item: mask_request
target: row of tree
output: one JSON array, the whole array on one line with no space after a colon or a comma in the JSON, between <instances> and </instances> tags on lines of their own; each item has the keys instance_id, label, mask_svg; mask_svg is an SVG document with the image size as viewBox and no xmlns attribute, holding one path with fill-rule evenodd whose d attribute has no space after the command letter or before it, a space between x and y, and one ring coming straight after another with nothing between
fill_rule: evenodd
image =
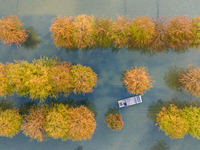
<instances>
[{"instance_id":1,"label":"row of tree","mask_svg":"<svg viewBox=\"0 0 200 150\"><path fill-rule=\"evenodd\" d=\"M197 17L191 19L187 16L178 16L168 19L165 17L158 19L147 17L149 16L135 17L131 22L129 17L118 16L116 20L109 19L108 17L100 17L100 18L83 14L76 17L63 17L59 16L53 19L50 31L54 40L54 44L59 48L63 47L72 50L78 48L82 49L99 47L104 48L112 47L119 48L125 47L129 49L146 48L151 52L168 52L170 49L179 52L183 49L194 48L199 48L200 40L200 16L195 16ZM0 37L3 43L11 45L12 44L20 45L25 42L28 36L30 31L22 27L24 25L20 21L16 15L11 15L0 19Z\"/></svg>"},{"instance_id":2,"label":"row of tree","mask_svg":"<svg viewBox=\"0 0 200 150\"><path fill-rule=\"evenodd\" d=\"M46 57L33 61L31 64L26 61L15 61L15 63L8 63L4 64L0 63L0 96L6 96L7 94L12 95L16 92L19 96L30 96L31 99L39 99L42 101L47 98L47 96L55 97L59 93L63 93L67 96L70 92L86 94L93 91L93 87L95 87L97 82L97 74L89 67L83 66L79 64L73 65L69 62L60 62L57 58L53 58L49 59Z\"/></svg>"},{"instance_id":3,"label":"row of tree","mask_svg":"<svg viewBox=\"0 0 200 150\"><path fill-rule=\"evenodd\" d=\"M32 141L34 138L38 141L43 141L49 137L56 139L60 138L63 140L71 139L72 140L82 140L82 139L86 140L91 138L93 133L96 127L95 114L90 110L86 106L82 105L74 107L70 107L69 105L60 103L61 104L53 104L51 105L34 105L28 110L28 114L21 115L17 109L7 109L3 111L0 107L0 126L1 124L0 132L0 136L12 137L18 133L22 130L25 135L30 137Z\"/></svg>"},{"instance_id":4,"label":"row of tree","mask_svg":"<svg viewBox=\"0 0 200 150\"><path fill-rule=\"evenodd\" d=\"M143 48L148 47L150 51L160 52L167 51L170 49L186 49L192 47L199 48L200 40L200 30L199 32L200 24L200 19L198 16L191 19L187 16L177 16L170 19L163 17L160 19L151 18L147 16L141 17L135 17L131 22L129 17L118 16L116 20L108 19L110 18L100 17L100 18L83 14L76 17L63 17L59 16L53 19L50 29L55 44L58 48L63 47L70 49L75 48L83 48L81 49L99 47L105 48L114 46L120 48L125 47L131 49L138 48Z\"/></svg>"}]
</instances>

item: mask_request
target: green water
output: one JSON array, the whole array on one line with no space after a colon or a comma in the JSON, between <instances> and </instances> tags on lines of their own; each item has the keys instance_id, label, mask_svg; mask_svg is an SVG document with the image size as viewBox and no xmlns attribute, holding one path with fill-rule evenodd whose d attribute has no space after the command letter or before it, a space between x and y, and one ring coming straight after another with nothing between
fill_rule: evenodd
<instances>
[{"instance_id":1,"label":"green water","mask_svg":"<svg viewBox=\"0 0 200 150\"><path fill-rule=\"evenodd\" d=\"M52 44L53 40L49 31L51 24L51 20L58 15L64 16L76 16L80 14L85 14L99 16L103 15L115 19L117 14L126 16L127 15L131 18L138 16L143 16L147 15L151 17L157 17L157 5L156 0L66 0L0 0L0 17L8 16L10 14L17 15L26 26L32 26L39 35L41 41L36 49L31 50L27 50L23 47L9 46L0 43L0 62L5 63L23 59L31 62L34 58L37 59L41 56L51 57L56 55L63 61L69 61L75 64L79 63L91 67L98 75L98 82L97 86L92 93L87 94L84 96L71 94L70 97L79 100L88 98L96 104L98 113L97 120L97 127L91 140L74 142L70 140L66 141L56 140L51 139L44 142L29 142L29 138L21 133L12 138L0 137L0 150L41 150L45 149L52 150L73 150L80 146L85 150L147 150L155 143L157 139L162 139L167 143L171 150L196 150L200 149L199 140L188 135L182 139L172 140L166 136L164 132L158 130L153 121L147 117L149 105L161 98L165 101L177 98L181 100L198 99L191 95L171 90L165 83L163 77L167 72L169 67L176 65L178 67L182 66L186 67L190 64L195 64L200 67L200 50L192 49L185 53L179 54L171 52L162 54L157 54L150 57L139 52L133 52L123 49L116 53L112 53L111 49L103 50L102 49L90 50L86 52L81 51L75 52L68 52L64 49L59 50ZM124 122L124 126L121 131L111 131L104 122L104 114L109 107L117 107L117 100L131 96L124 88L121 80L122 72L135 66L146 66L150 75L155 82L152 88L143 95L143 103L129 108L125 108L119 109ZM188 15L193 18L200 13L199 4L200 0L159 0L159 16L164 15L170 17L180 15ZM16 95L8 98L18 105L30 100L24 97L18 97Z\"/></svg>"}]
</instances>

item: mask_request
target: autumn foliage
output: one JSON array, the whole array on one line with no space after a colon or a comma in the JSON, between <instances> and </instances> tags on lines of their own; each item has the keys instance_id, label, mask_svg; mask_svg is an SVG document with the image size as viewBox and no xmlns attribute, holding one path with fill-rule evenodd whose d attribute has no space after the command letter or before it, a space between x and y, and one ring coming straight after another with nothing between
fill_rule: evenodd
<instances>
[{"instance_id":1,"label":"autumn foliage","mask_svg":"<svg viewBox=\"0 0 200 150\"><path fill-rule=\"evenodd\" d=\"M200 69L199 67L195 67L191 65L186 68L182 68L182 70L180 74L179 75L179 80L181 84L181 86L187 93L191 93L196 96L199 97L200 95Z\"/></svg>"},{"instance_id":2,"label":"autumn foliage","mask_svg":"<svg viewBox=\"0 0 200 150\"><path fill-rule=\"evenodd\" d=\"M146 90L148 90L152 87L152 83L150 83L151 81L154 82L154 81L150 79L151 77L148 72L147 73L146 67L143 67L137 68L137 65L134 69L132 68L128 70L124 73L124 76L123 80L126 86L127 91L134 94L144 94Z\"/></svg>"},{"instance_id":3,"label":"autumn foliage","mask_svg":"<svg viewBox=\"0 0 200 150\"><path fill-rule=\"evenodd\" d=\"M57 58L53 58L49 59L46 57L33 61L31 64L26 61L15 61L15 63L7 63L6 65L0 64L0 92L1 96L6 96L6 94L12 95L16 92L19 96L30 96L31 99L39 99L42 101L47 98L47 96L55 97L59 93L63 93L67 95L71 92L84 94L93 91L93 87L95 87L97 82L97 74L90 68L79 64L77 65L72 65L71 63L63 62L58 61Z\"/></svg>"},{"instance_id":4,"label":"autumn foliage","mask_svg":"<svg viewBox=\"0 0 200 150\"><path fill-rule=\"evenodd\" d=\"M34 107L33 105L29 111L29 114L28 114L24 116L24 120L22 126L23 133L27 136L30 136L32 142L33 139L37 139L37 141L43 141L45 138L45 129L44 131L45 119L46 109L43 105L42 107L36 106L34 104Z\"/></svg>"},{"instance_id":5,"label":"autumn foliage","mask_svg":"<svg viewBox=\"0 0 200 150\"><path fill-rule=\"evenodd\" d=\"M54 44L58 47L62 47L70 49L77 48L83 49L96 47L106 48L110 47L121 48L125 47L129 49L142 48L147 48L151 52L168 52L170 49L178 53L183 52L189 48L199 48L200 40L200 20L198 16L191 19L186 15L173 17L171 19L167 19L167 17L161 17L161 19L157 19L148 17L149 16L135 17L131 22L130 18L118 15L116 19L114 20L102 16L101 18L85 15L87 14L83 14L76 17L64 17L58 16L52 20L52 26L50 27L50 31L54 40Z\"/></svg>"},{"instance_id":6,"label":"autumn foliage","mask_svg":"<svg viewBox=\"0 0 200 150\"><path fill-rule=\"evenodd\" d=\"M121 130L122 126L123 128L124 122L122 120L122 116L120 115L119 110L118 108L112 107L114 108L109 108L104 115L105 115L106 119L103 121L108 124L108 127L112 130Z\"/></svg>"},{"instance_id":7,"label":"autumn foliage","mask_svg":"<svg viewBox=\"0 0 200 150\"><path fill-rule=\"evenodd\" d=\"M46 118L45 131L47 132L47 136L52 137L55 139L61 138L63 140L71 139L74 140L90 139L96 127L96 122L94 116L94 114L84 106L82 106L74 108L69 108L68 105L59 104L55 104L50 110L47 115Z\"/></svg>"},{"instance_id":8,"label":"autumn foliage","mask_svg":"<svg viewBox=\"0 0 200 150\"><path fill-rule=\"evenodd\" d=\"M22 117L19 113L17 109L8 109L4 111L0 108L0 127L1 125L0 132L0 136L12 137L19 133L21 129L21 123L23 118Z\"/></svg>"},{"instance_id":9,"label":"autumn foliage","mask_svg":"<svg viewBox=\"0 0 200 150\"><path fill-rule=\"evenodd\" d=\"M174 139L175 138L183 138L184 135L188 133L193 137L198 138L199 140L200 136L200 120L199 122L200 116L200 108L196 106L192 106L193 104L189 106L185 106L184 108L176 108L178 107L173 104L170 104L168 108L164 107L162 109L157 115L156 121L156 125L159 125L159 130L164 130L166 135L170 135L170 138Z\"/></svg>"},{"instance_id":10,"label":"autumn foliage","mask_svg":"<svg viewBox=\"0 0 200 150\"><path fill-rule=\"evenodd\" d=\"M28 34L27 34L25 29L23 27L22 29L23 23L22 24L16 15L9 15L11 16L4 17L3 16L1 20L0 18L0 38L4 44L6 44L10 45L14 43L17 45L20 45L25 42L28 36Z\"/></svg>"}]
</instances>

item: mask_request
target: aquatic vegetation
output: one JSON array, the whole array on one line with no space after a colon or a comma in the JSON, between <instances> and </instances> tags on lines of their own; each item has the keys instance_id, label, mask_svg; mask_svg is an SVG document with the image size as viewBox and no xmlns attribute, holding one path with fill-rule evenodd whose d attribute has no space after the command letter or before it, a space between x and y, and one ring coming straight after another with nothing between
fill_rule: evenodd
<instances>
[{"instance_id":1,"label":"aquatic vegetation","mask_svg":"<svg viewBox=\"0 0 200 150\"><path fill-rule=\"evenodd\" d=\"M131 23L129 30L131 39L131 43L132 47L144 47L148 45L152 38L154 34L155 30L154 23L151 22L149 17L147 16L143 17L135 17Z\"/></svg>"},{"instance_id":2,"label":"aquatic vegetation","mask_svg":"<svg viewBox=\"0 0 200 150\"><path fill-rule=\"evenodd\" d=\"M146 67L143 67L137 68L137 65L134 69L132 68L128 70L124 73L124 76L123 80L126 86L127 91L134 94L139 94L143 95L144 94L146 90L148 90L152 87L152 83L150 83L150 81L155 82L149 78L152 78L150 77L148 71L147 73Z\"/></svg>"},{"instance_id":3,"label":"aquatic vegetation","mask_svg":"<svg viewBox=\"0 0 200 150\"><path fill-rule=\"evenodd\" d=\"M199 97L200 91L200 83L199 85L200 77L200 69L199 67L195 67L191 65L186 68L182 68L182 71L179 76L179 80L181 84L181 85L183 88L187 93L191 93L196 96Z\"/></svg>"},{"instance_id":4,"label":"aquatic vegetation","mask_svg":"<svg viewBox=\"0 0 200 150\"><path fill-rule=\"evenodd\" d=\"M129 41L130 37L128 36L129 34L128 29L130 25L130 18L126 17L125 19L124 16L119 16L119 14L116 20L114 20L111 32L111 38L114 46L117 47L122 48L124 45L126 48L129 47Z\"/></svg>"},{"instance_id":5,"label":"aquatic vegetation","mask_svg":"<svg viewBox=\"0 0 200 150\"><path fill-rule=\"evenodd\" d=\"M89 16L85 14L81 15L78 15L78 16L74 18L74 23L73 21L74 29L73 38L75 46L76 47L83 49L87 48L91 48L95 46L96 44L93 34L94 30L95 20L94 16Z\"/></svg>"},{"instance_id":6,"label":"aquatic vegetation","mask_svg":"<svg viewBox=\"0 0 200 150\"><path fill-rule=\"evenodd\" d=\"M41 107L34 105L30 108L29 113L29 114L24 116L24 120L22 126L23 133L27 136L30 136L31 139L29 140L37 139L37 141L41 141L40 142L45 140L45 131L44 127L45 123L45 115L47 110L46 110L45 106L41 106Z\"/></svg>"},{"instance_id":7,"label":"aquatic vegetation","mask_svg":"<svg viewBox=\"0 0 200 150\"><path fill-rule=\"evenodd\" d=\"M24 25L22 24L20 20L16 15L11 15L10 13L10 16L4 17L3 16L1 20L0 18L0 38L4 44L6 44L10 45L14 43L18 46L19 45L20 45L25 42L28 36L28 34L27 34L25 29L21 27Z\"/></svg>"},{"instance_id":8,"label":"aquatic vegetation","mask_svg":"<svg viewBox=\"0 0 200 150\"><path fill-rule=\"evenodd\" d=\"M169 43L171 48L178 49L185 49L190 45L194 38L193 28L194 26L192 20L189 19L188 16L184 15L185 16L179 16L173 17L168 21L169 35Z\"/></svg>"},{"instance_id":9,"label":"aquatic vegetation","mask_svg":"<svg viewBox=\"0 0 200 150\"><path fill-rule=\"evenodd\" d=\"M34 29L32 26L30 26L26 28L26 32L28 35L28 39L27 37L26 41L21 45L24 46L25 49L30 50L28 49L33 49L37 48L39 44L41 41L38 37L39 35Z\"/></svg>"},{"instance_id":10,"label":"aquatic vegetation","mask_svg":"<svg viewBox=\"0 0 200 150\"><path fill-rule=\"evenodd\" d=\"M165 141L161 139L162 140L159 140L157 139L153 146L151 146L149 150L170 150L170 149Z\"/></svg>"},{"instance_id":11,"label":"aquatic vegetation","mask_svg":"<svg viewBox=\"0 0 200 150\"><path fill-rule=\"evenodd\" d=\"M182 69L177 67L178 66L173 66L175 67L171 67L167 69L170 70L166 73L164 77L165 83L170 89L178 91L182 91L181 82L179 80L181 72L182 74Z\"/></svg>"},{"instance_id":12,"label":"aquatic vegetation","mask_svg":"<svg viewBox=\"0 0 200 150\"><path fill-rule=\"evenodd\" d=\"M154 25L155 30L152 36L151 40L147 45L150 51L154 51L159 53L164 52L168 52L169 50L169 41L168 37L169 31L167 24L167 20L166 17L162 17L161 19L155 19L154 17L152 22Z\"/></svg>"},{"instance_id":13,"label":"aquatic vegetation","mask_svg":"<svg viewBox=\"0 0 200 150\"><path fill-rule=\"evenodd\" d=\"M4 111L0 108L0 127L1 125L0 132L0 136L2 136L11 137L11 138L20 132L21 128L22 117L19 113L17 109L8 109Z\"/></svg>"},{"instance_id":14,"label":"aquatic vegetation","mask_svg":"<svg viewBox=\"0 0 200 150\"><path fill-rule=\"evenodd\" d=\"M112 45L111 34L112 27L113 23L113 21L108 18L100 17L102 18L96 18L96 21L94 27L94 36L96 43L96 44L98 47L107 48L111 46Z\"/></svg>"},{"instance_id":15,"label":"aquatic vegetation","mask_svg":"<svg viewBox=\"0 0 200 150\"><path fill-rule=\"evenodd\" d=\"M72 79L72 86L74 87L73 92L76 93L81 93L83 94L88 93L93 91L93 87L95 87L97 82L97 74L89 67L83 66L79 64L75 65L74 65L71 70L70 75Z\"/></svg>"},{"instance_id":16,"label":"aquatic vegetation","mask_svg":"<svg viewBox=\"0 0 200 150\"><path fill-rule=\"evenodd\" d=\"M172 104L167 109L164 107L163 106L162 111L157 114L156 125L159 125L159 130L161 130L165 131L165 134L170 136L171 139L178 138L183 138L184 135L188 132L189 126L187 121L184 116L185 116L185 114L183 110L178 108Z\"/></svg>"},{"instance_id":17,"label":"aquatic vegetation","mask_svg":"<svg viewBox=\"0 0 200 150\"><path fill-rule=\"evenodd\" d=\"M63 47L68 48L70 49L74 47L73 37L74 31L74 26L75 28L73 21L73 17L70 17L68 18L64 16L64 17L59 16L57 17L52 20L52 24L50 28L50 32L52 32L52 36L54 40L54 45L55 43L56 47L61 48Z\"/></svg>"},{"instance_id":18,"label":"aquatic vegetation","mask_svg":"<svg viewBox=\"0 0 200 150\"><path fill-rule=\"evenodd\" d=\"M84 106L79 106L81 107L72 108L74 107L68 109L69 113L68 116L69 116L68 120L69 122L69 126L70 130L69 131L69 135L70 139L74 141L79 140L84 140L91 139L93 133L96 128L96 123L94 115L94 113L92 112Z\"/></svg>"},{"instance_id":19,"label":"aquatic vegetation","mask_svg":"<svg viewBox=\"0 0 200 150\"><path fill-rule=\"evenodd\" d=\"M50 79L53 84L55 92L56 93L63 93L63 91L66 97L71 91L73 91L74 86L73 88L72 83L72 77L71 79L70 73L72 68L72 64L69 62L64 62L56 61L54 65L52 67L51 65L50 73L51 71Z\"/></svg>"}]
</instances>

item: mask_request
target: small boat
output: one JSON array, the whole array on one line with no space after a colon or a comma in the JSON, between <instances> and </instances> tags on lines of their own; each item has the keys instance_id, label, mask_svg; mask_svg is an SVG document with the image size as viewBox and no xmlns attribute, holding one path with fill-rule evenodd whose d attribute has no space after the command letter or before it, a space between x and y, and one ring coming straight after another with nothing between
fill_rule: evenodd
<instances>
[{"instance_id":1,"label":"small boat","mask_svg":"<svg viewBox=\"0 0 200 150\"><path fill-rule=\"evenodd\" d=\"M142 103L142 100L141 95L137 95L139 96L135 96L120 100L118 102L120 108L125 107L126 107L140 103Z\"/></svg>"}]
</instances>

